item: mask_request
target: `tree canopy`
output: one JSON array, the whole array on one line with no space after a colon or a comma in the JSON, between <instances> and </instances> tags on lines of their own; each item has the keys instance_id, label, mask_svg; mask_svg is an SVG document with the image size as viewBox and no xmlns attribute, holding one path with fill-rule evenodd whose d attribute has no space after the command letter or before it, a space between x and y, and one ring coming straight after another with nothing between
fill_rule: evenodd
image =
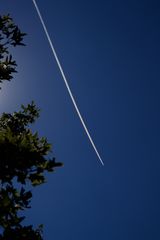
<instances>
[{"instance_id":1,"label":"tree canopy","mask_svg":"<svg viewBox=\"0 0 160 240\"><path fill-rule=\"evenodd\" d=\"M52 158L47 157L49 152L51 151L51 144L48 142L46 137L39 137L38 132L33 132L31 129L31 124L33 124L39 116L39 110L33 101L26 106L22 105L20 110L12 113L3 113L0 117L0 240L9 240L13 239L18 240L42 240L42 224L35 230L32 225L24 226L23 221L25 218L22 213L26 209L31 208L30 204L32 196L32 191L28 190L30 185L34 187L43 183L46 181L44 173L46 172L52 172L57 167L62 166L62 163L56 162L54 157ZM11 50L12 47L21 46L25 46L23 39L25 35L14 22L10 15L0 16L0 84L4 81L9 81L12 79L17 67L16 61L12 59Z\"/></svg>"}]
</instances>

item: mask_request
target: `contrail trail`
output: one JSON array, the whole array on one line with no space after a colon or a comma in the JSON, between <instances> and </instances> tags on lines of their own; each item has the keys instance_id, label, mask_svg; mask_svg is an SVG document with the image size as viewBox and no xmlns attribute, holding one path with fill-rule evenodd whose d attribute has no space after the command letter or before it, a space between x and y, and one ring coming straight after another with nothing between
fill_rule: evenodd
<instances>
[{"instance_id":1,"label":"contrail trail","mask_svg":"<svg viewBox=\"0 0 160 240\"><path fill-rule=\"evenodd\" d=\"M56 61L58 66L63 79L69 94L76 111L84 129L94 150L96 154L102 165L104 165L104 163L96 147L88 130L84 121L77 105L74 97L70 88L67 80L58 57L54 47L49 34L45 24L42 17L41 13L35 0L32 0L38 15L44 30L50 46Z\"/></svg>"}]
</instances>

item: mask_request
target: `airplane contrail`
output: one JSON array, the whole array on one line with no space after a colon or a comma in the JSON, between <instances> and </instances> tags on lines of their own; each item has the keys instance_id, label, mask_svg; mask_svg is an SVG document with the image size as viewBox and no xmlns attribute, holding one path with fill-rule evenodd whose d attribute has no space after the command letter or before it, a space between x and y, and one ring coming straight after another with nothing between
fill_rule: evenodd
<instances>
[{"instance_id":1,"label":"airplane contrail","mask_svg":"<svg viewBox=\"0 0 160 240\"><path fill-rule=\"evenodd\" d=\"M104 165L104 163L96 147L88 130L84 121L77 105L74 97L71 90L65 75L63 69L59 60L56 52L51 39L45 24L40 11L38 6L35 0L32 0L38 15L44 30L50 46L53 54L58 66L63 79L69 94L76 111L84 129L93 148L96 154L102 165Z\"/></svg>"}]
</instances>

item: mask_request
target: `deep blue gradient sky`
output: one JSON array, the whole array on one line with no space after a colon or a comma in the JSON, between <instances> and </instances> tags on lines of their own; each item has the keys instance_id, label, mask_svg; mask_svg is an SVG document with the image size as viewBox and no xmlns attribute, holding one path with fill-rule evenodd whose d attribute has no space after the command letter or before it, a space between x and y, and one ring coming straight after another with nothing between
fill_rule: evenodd
<instances>
[{"instance_id":1,"label":"deep blue gradient sky","mask_svg":"<svg viewBox=\"0 0 160 240\"><path fill-rule=\"evenodd\" d=\"M44 239L49 240L137 240L160 240L160 125L160 31L160 2L155 0L136 0L132 1L124 0L83 0L79 1L67 0L39 0L38 3L69 82L85 120L105 163L105 167L101 166L86 136L76 115L62 79L51 52L37 15L31 1L13 0L2 0L0 6L1 14L9 12L15 20L28 35L25 40L27 47L14 50L14 55L17 60L19 72L11 83L3 84L0 97L0 112L16 110L23 103L29 103L33 98L42 110L40 119L34 127L53 144L56 158L64 163L64 167L47 177L48 183L35 189L31 210L27 212L28 222L34 223L35 226L41 223L45 224Z\"/></svg>"}]
</instances>

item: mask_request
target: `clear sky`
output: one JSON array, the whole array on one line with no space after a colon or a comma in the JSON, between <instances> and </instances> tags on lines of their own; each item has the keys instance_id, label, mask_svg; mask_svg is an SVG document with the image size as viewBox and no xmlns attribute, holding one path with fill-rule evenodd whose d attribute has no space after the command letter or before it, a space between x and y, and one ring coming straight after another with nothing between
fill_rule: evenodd
<instances>
[{"instance_id":1,"label":"clear sky","mask_svg":"<svg viewBox=\"0 0 160 240\"><path fill-rule=\"evenodd\" d=\"M32 204L32 209L27 212L27 223L32 223L36 226L41 223L45 224L44 239L49 240L143 240L160 239L160 135L160 93L160 2L155 0L136 0L132 1L124 0L77 0L41 0L37 1L70 84L82 113L105 164L104 168L100 164L84 132L75 112L39 21L31 0L1 0L1 14L10 13L22 30L28 34L25 40L27 47L14 49L13 53L18 63L18 72L11 83L3 84L0 97L0 112L17 110L21 103L25 104L34 99L38 106L42 109L40 118L34 127L53 144L56 160L64 162L64 167L56 170L54 174L48 175L48 183L35 189Z\"/></svg>"}]
</instances>

